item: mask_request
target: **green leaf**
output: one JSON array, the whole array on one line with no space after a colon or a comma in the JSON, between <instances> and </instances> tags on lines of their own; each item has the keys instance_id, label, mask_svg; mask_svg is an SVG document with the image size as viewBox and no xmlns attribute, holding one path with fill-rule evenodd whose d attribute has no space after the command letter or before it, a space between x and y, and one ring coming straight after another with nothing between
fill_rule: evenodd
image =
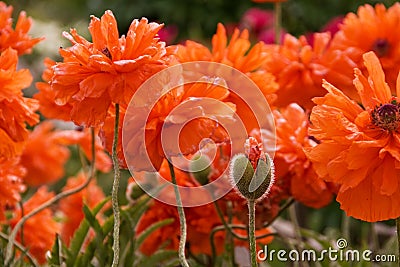
<instances>
[{"instance_id":1,"label":"green leaf","mask_svg":"<svg viewBox=\"0 0 400 267\"><path fill-rule=\"evenodd\" d=\"M56 233L55 240L55 241L51 251L51 257L48 262L50 265L51 266L60 266L62 262L62 248L60 236L57 234Z\"/></svg>"},{"instance_id":2,"label":"green leaf","mask_svg":"<svg viewBox=\"0 0 400 267\"><path fill-rule=\"evenodd\" d=\"M170 218L154 223L151 225L139 235L136 241L136 247L139 247L145 240L149 235L158 229L164 226L171 224L174 220L173 218Z\"/></svg>"},{"instance_id":3,"label":"green leaf","mask_svg":"<svg viewBox=\"0 0 400 267\"><path fill-rule=\"evenodd\" d=\"M81 223L78 229L76 230L74 235L71 241L68 253L66 262L67 266L75 266L76 261L78 257L77 257L82 248L85 239L90 228L90 226L87 220L86 219L81 222ZM92 214L96 215L104 206L109 200L111 198L107 197L94 208Z\"/></svg>"},{"instance_id":4,"label":"green leaf","mask_svg":"<svg viewBox=\"0 0 400 267\"><path fill-rule=\"evenodd\" d=\"M164 266L159 264L161 263L170 260L179 256L177 251L166 250L156 251L153 255L149 256L151 257L147 257L143 258L137 265L134 266L144 266L149 267Z\"/></svg>"},{"instance_id":5,"label":"green leaf","mask_svg":"<svg viewBox=\"0 0 400 267\"><path fill-rule=\"evenodd\" d=\"M85 219L87 220L89 224L95 231L97 236L102 240L104 239L104 236L101 225L100 224L93 213L90 210L88 206L84 204L83 207L83 211L85 215Z\"/></svg>"}]
</instances>

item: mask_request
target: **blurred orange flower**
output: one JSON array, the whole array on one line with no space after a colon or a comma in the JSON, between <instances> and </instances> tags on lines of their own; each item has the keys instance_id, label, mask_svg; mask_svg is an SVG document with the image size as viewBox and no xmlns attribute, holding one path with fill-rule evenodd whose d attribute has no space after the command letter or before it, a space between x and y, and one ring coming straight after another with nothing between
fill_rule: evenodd
<instances>
[{"instance_id":1,"label":"blurred orange flower","mask_svg":"<svg viewBox=\"0 0 400 267\"><path fill-rule=\"evenodd\" d=\"M396 3L388 9L382 4L376 4L375 7L368 5L360 6L356 14L350 13L345 17L342 25L340 25L340 31L333 37L332 46L335 49L341 50L356 63L358 68L362 71L364 75L367 75L366 70L363 64L363 60L362 55L369 51L374 51L378 57L385 73L387 82L392 89L392 93L395 93L396 83L397 76L400 68L400 36L397 34L392 34L400 28L400 3ZM353 71L343 70L343 75L347 75L348 79L352 80ZM356 93L353 88L354 95Z\"/></svg>"},{"instance_id":2,"label":"blurred orange flower","mask_svg":"<svg viewBox=\"0 0 400 267\"><path fill-rule=\"evenodd\" d=\"M139 234L155 222L170 218L175 219L172 223L154 231L144 242L139 249L147 255L151 255L161 247L169 242L167 248L177 250L179 243L179 218L175 207L156 201L154 202L141 218L136 231ZM187 240L186 247L194 254L204 254L211 255L211 249L209 236L212 229L216 226L222 225L212 204L191 208L185 208L185 213L188 230L187 233ZM221 253L224 248L224 233L220 232L215 238L217 253Z\"/></svg>"},{"instance_id":3,"label":"blurred orange flower","mask_svg":"<svg viewBox=\"0 0 400 267\"><path fill-rule=\"evenodd\" d=\"M303 149L307 148L312 148L318 144L308 135L308 129L309 125L308 114L299 106L293 103L281 110L274 110L274 115L276 131L276 144L275 161L280 161L280 164L287 165L283 168L279 167L280 171L276 174L283 177L288 175L290 180L290 187L291 195L298 201L307 206L315 208L320 208L330 203L332 199L332 193L330 185L318 177L312 167L312 163L307 159Z\"/></svg>"},{"instance_id":4,"label":"blurred orange flower","mask_svg":"<svg viewBox=\"0 0 400 267\"><path fill-rule=\"evenodd\" d=\"M46 263L46 252L52 249L56 233L59 233L60 227L58 223L53 218L53 213L50 208L47 208L30 218L24 223L23 242L22 242L20 233L17 234L17 241L26 247L31 255L35 257L40 264ZM54 193L49 193L45 187L40 187L36 193L27 201L23 205L23 210L24 214L28 214L33 210L53 197ZM21 210L18 209L15 216L10 223L13 228L21 217Z\"/></svg>"},{"instance_id":5,"label":"blurred orange flower","mask_svg":"<svg viewBox=\"0 0 400 267\"><path fill-rule=\"evenodd\" d=\"M178 249L180 232L179 227L179 218L176 207L155 200L140 219L136 232L139 234L155 222L170 218L175 219L172 223L154 231L144 242L139 249L147 255L151 255L164 244L170 242L167 248L174 249ZM212 203L201 206L197 207L185 208L185 213L188 230L187 241L186 245L193 254L206 254L211 255L211 251L209 235L214 227L222 224ZM196 182L187 172L174 168L177 184L182 186L191 187L199 186ZM165 159L159 171L161 177L170 181L171 177L168 164ZM224 236L221 231L215 238L217 252L223 252ZM202 196L191 196L193 198Z\"/></svg>"},{"instance_id":6,"label":"blurred orange flower","mask_svg":"<svg viewBox=\"0 0 400 267\"><path fill-rule=\"evenodd\" d=\"M16 205L21 199L21 193L25 191L26 187L23 183L22 177L25 177L26 171L19 163L19 158L13 158L0 161L0 223L5 219L5 211L16 209Z\"/></svg>"},{"instance_id":7,"label":"blurred orange flower","mask_svg":"<svg viewBox=\"0 0 400 267\"><path fill-rule=\"evenodd\" d=\"M67 145L78 145L82 150L89 161L93 160L92 159L92 142L91 129L86 128L82 130L79 129L75 130L69 130L57 131L54 137L60 144ZM95 134L95 158L96 156L95 165L96 169L106 173L110 171L112 167L111 159L104 150L104 148L99 139Z\"/></svg>"},{"instance_id":8,"label":"blurred orange flower","mask_svg":"<svg viewBox=\"0 0 400 267\"><path fill-rule=\"evenodd\" d=\"M322 96L325 92L321 86L322 79L328 79L336 84L340 84L351 85L351 80L346 79L341 73L345 71L353 71L355 64L342 53L331 49L330 44L331 37L329 33L315 33L314 38L313 47L308 43L305 36L301 36L297 39L289 34L286 34L282 45L268 45L265 50L272 55L272 60L265 65L266 70L276 76L277 81L279 85L279 89L276 93L278 99L273 103L279 107L284 107L294 102L306 109L310 109L313 105L311 98L317 96Z\"/></svg>"},{"instance_id":9,"label":"blurred orange flower","mask_svg":"<svg viewBox=\"0 0 400 267\"><path fill-rule=\"evenodd\" d=\"M89 128L82 131L74 130L55 130L53 124L49 121L44 121L35 127L27 140L21 155L21 164L26 168L27 172L24 178L24 182L30 186L37 186L49 183L53 183L63 177L65 173L64 166L70 156L70 152L67 146L74 145L78 145L90 161L92 159L91 136ZM95 139L96 168L104 172L110 171L112 166L111 160L104 150L99 140Z\"/></svg>"},{"instance_id":10,"label":"blurred orange flower","mask_svg":"<svg viewBox=\"0 0 400 267\"><path fill-rule=\"evenodd\" d=\"M116 103L127 105L138 87L148 78L160 70L166 67L168 57L165 48L165 43L159 41L157 34L162 25L155 23L148 23L147 19L133 20L126 36L119 37L116 19L111 11L106 11L101 19L92 16L89 28L92 37L93 43L86 40L73 29L68 33L64 32L64 36L71 41L72 47L60 49L60 53L64 60L55 65L51 84L55 94L55 100L58 105L72 104L71 118L76 124L86 126L100 126L104 121L111 103Z\"/></svg>"},{"instance_id":11,"label":"blurred orange flower","mask_svg":"<svg viewBox=\"0 0 400 267\"><path fill-rule=\"evenodd\" d=\"M83 203L92 209L105 198L104 194L101 188L97 186L95 180L90 182L88 186L79 192L69 196L59 201L59 209L63 215L63 219L61 229L61 237L64 242L69 245L71 239L76 230L79 226L84 217L83 208ZM86 182L87 178L84 173L79 173L76 177L72 177L68 178L66 186L64 187L62 191L70 190L79 186ZM101 213L98 214L98 219L101 220Z\"/></svg>"},{"instance_id":12,"label":"blurred orange flower","mask_svg":"<svg viewBox=\"0 0 400 267\"><path fill-rule=\"evenodd\" d=\"M64 165L68 159L70 154L68 148L62 144L60 142L57 138L55 130L53 131L54 127L52 123L48 121L44 121L35 127L34 130L30 133L21 156L21 164L26 168L27 172L24 178L25 183L30 186L37 186L49 183L53 183L62 178L65 172L64 169Z\"/></svg>"},{"instance_id":13,"label":"blurred orange flower","mask_svg":"<svg viewBox=\"0 0 400 267\"><path fill-rule=\"evenodd\" d=\"M43 82L38 82L35 84L38 91L33 97L39 101L39 110L41 114L47 118L52 119L58 119L68 121L71 119L71 114L72 106L70 103L66 103L63 105L58 105L55 101L55 93L50 84L51 79L54 74L54 67L57 63L49 58L45 58L44 62L45 68L42 75Z\"/></svg>"},{"instance_id":14,"label":"blurred orange flower","mask_svg":"<svg viewBox=\"0 0 400 267\"><path fill-rule=\"evenodd\" d=\"M372 51L363 55L365 67L370 76L364 76L359 69L355 69L355 78L354 83L361 100L362 106L349 98L338 89L325 81L323 85L328 92L324 97L315 98L314 101L317 105L312 109L310 134L322 142L314 147L305 148L306 154L312 162L317 174L326 181L340 184L337 200L341 204L341 208L350 216L372 222L400 217L400 206L396 204L400 198L400 155L398 147L400 146L400 100L398 96L400 92L399 82L396 89L397 97L392 96L390 87L385 83L385 76L377 56Z\"/></svg>"},{"instance_id":15,"label":"blurred orange flower","mask_svg":"<svg viewBox=\"0 0 400 267\"><path fill-rule=\"evenodd\" d=\"M225 129L220 124L222 120L231 120L236 107L231 103L226 102L229 92L223 79L204 77L201 81L194 83L189 83L182 87L176 88L161 96L157 102L150 111L146 110L136 110L125 116L125 120L129 125L131 131L127 131L126 140L130 140L124 150L134 152L129 155L130 162L135 162L135 170L158 170L166 156L165 153L170 154L178 153L181 155L186 155L193 154L198 151L201 141L205 138L210 138L216 143L221 143L229 141L229 137ZM168 128L171 134L178 134L175 136L165 137L169 140L173 140L178 137L179 152L168 146L171 144L166 142L162 143L161 136L163 127ZM183 103L192 106L194 102L197 107L185 111L190 114L180 114L173 116L168 116L174 108ZM147 120L145 127L145 145L141 139L142 135L138 131L142 126L137 125L143 118L144 115ZM185 117L190 117L194 114L195 118L190 120L189 122L185 121ZM202 99L217 99L218 104L208 100L202 101ZM215 120L209 119L211 113ZM148 157L153 167L149 166ZM224 102L226 105L219 104L219 102Z\"/></svg>"},{"instance_id":16,"label":"blurred orange flower","mask_svg":"<svg viewBox=\"0 0 400 267\"><path fill-rule=\"evenodd\" d=\"M23 97L21 89L28 87L32 81L32 77L28 69L22 69L17 71L18 58L17 51L10 48L2 52L0 56L0 85L1 89L0 98L0 158L11 158L20 153L22 149L23 143L27 138L29 133L26 127L26 123L32 126L38 122L39 118L35 112L38 107L37 101L33 99Z\"/></svg>"},{"instance_id":17,"label":"blurred orange flower","mask_svg":"<svg viewBox=\"0 0 400 267\"><path fill-rule=\"evenodd\" d=\"M248 30L239 31L239 29L235 28L229 42L225 27L220 22L217 27L217 31L212 38L212 49L210 50L205 46L196 42L188 40L184 45L177 45L170 48L174 50L174 54L180 63L195 61L205 61L221 63L232 67L246 74L259 88L269 103L273 103L276 97L274 92L278 90L278 85L275 81L275 77L272 74L261 69L264 64L271 61L270 55L264 51L264 42L259 42L252 46L249 37ZM257 127L256 119L248 105L238 96L232 91L229 96L228 101L234 103L237 107L236 111L239 116L246 125L248 132Z\"/></svg>"},{"instance_id":18,"label":"blurred orange flower","mask_svg":"<svg viewBox=\"0 0 400 267\"><path fill-rule=\"evenodd\" d=\"M19 55L25 54L31 52L33 46L45 38L31 38L28 33L32 24L32 19L26 16L26 14L24 11L20 12L18 19L15 25L15 29L13 29L13 21L11 16L13 9L12 5L8 6L4 2L0 2L0 53L8 48L12 48L16 50Z\"/></svg>"}]
</instances>

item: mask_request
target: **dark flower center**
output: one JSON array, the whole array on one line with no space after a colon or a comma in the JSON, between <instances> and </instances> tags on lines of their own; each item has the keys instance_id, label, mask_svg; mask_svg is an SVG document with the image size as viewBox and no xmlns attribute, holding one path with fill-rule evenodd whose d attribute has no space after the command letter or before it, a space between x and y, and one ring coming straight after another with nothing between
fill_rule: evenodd
<instances>
[{"instance_id":1,"label":"dark flower center","mask_svg":"<svg viewBox=\"0 0 400 267\"><path fill-rule=\"evenodd\" d=\"M110 59L112 60L112 56L108 48L106 48L108 47L104 48L101 52Z\"/></svg>"},{"instance_id":2,"label":"dark flower center","mask_svg":"<svg viewBox=\"0 0 400 267\"><path fill-rule=\"evenodd\" d=\"M374 109L371 115L372 119L372 123L376 126L388 131L396 131L398 128L400 124L400 103L397 103L397 101L392 101L392 103L382 104L374 108Z\"/></svg>"},{"instance_id":3,"label":"dark flower center","mask_svg":"<svg viewBox=\"0 0 400 267\"><path fill-rule=\"evenodd\" d=\"M385 39L377 39L373 45L372 50L376 53L378 57L383 57L387 55L389 51L390 46L389 42Z\"/></svg>"}]
</instances>

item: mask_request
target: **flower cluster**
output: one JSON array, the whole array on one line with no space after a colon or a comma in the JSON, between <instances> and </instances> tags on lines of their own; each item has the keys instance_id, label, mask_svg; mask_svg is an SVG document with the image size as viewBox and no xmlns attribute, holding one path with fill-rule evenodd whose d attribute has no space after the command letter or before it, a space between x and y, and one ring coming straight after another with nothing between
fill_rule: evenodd
<instances>
[{"instance_id":1,"label":"flower cluster","mask_svg":"<svg viewBox=\"0 0 400 267\"><path fill-rule=\"evenodd\" d=\"M22 218L55 196L86 185L84 189L62 199L56 205L45 208L27 220L18 232L16 242L41 264L46 262L46 254L53 246L56 235L68 247L85 217L92 216L88 240L81 240L92 249L90 240L107 228L107 205L88 215L105 197L101 181L89 180L99 172L107 173L113 168L109 154L115 155L114 168L128 169L132 161L138 164L137 172L153 171L167 182L175 180L178 187L191 189L206 186L213 189L193 196L187 190L181 195L194 202L210 198L209 205L184 208L188 231L186 247L190 255L204 254L207 260L229 249L229 242L242 247L248 221L246 202L239 194L255 202L255 230L259 244L272 242L270 225L279 215L284 203L294 200L308 207L318 209L328 205L336 198L347 215L369 222L381 221L400 217L400 116L400 36L393 33L400 28L400 3L387 8L382 4L361 6L357 11L335 21L336 25L323 32L297 37L283 32L281 45L263 42L265 34L271 34L273 17L270 13L252 9L244 17L241 24L230 35L223 24L218 24L209 46L192 40L168 46L158 37L163 25L143 19L133 19L125 35L120 35L116 19L109 9L99 18L92 15L88 29L92 40L85 39L74 28L62 35L72 43L69 47L59 48L60 62L45 58L42 82L36 82L37 93L31 98L24 96L23 90L31 85L33 79L30 70L18 67L19 57L29 52L43 38L32 38L28 33L33 21L22 11L14 28L11 20L12 7L0 1L0 226L4 234L9 234ZM198 81L177 86L168 91L159 84L147 97L159 96L155 104L128 114L134 96L153 76L172 67L200 61L228 66L238 71L261 92L260 97L272 109L262 114L254 114L252 107L241 95L233 90L220 73L202 76ZM138 247L144 255L151 255L159 249L178 249L181 238L179 230L179 214L174 207L159 200L150 200L139 213L141 217L126 221L136 223L132 234L146 237ZM222 124L225 120L242 122L246 138L240 145L244 153L235 156L231 153L238 139ZM127 217L142 196L142 191L136 191L140 178L137 182L129 182L123 215ZM194 118L173 112L191 101L197 103L190 110L199 115ZM177 140L179 153L163 143L163 139ZM248 192L254 177L260 181L262 192L255 190ZM257 122L260 117L271 122L272 128L264 129ZM81 166L72 171L66 167L78 157ZM171 154L184 162L180 167L172 165ZM194 171L193 162L200 158L203 169ZM167 219L171 221L149 231L153 224ZM168 192L156 192L167 199L178 199ZM67 129L58 126L72 121L75 125ZM122 138L123 127L129 127L129 133ZM145 98L136 101L132 105L147 103ZM173 130L171 135L162 136L165 129ZM226 192L217 200L213 197L220 192ZM282 1L252 0L256 2L286 2ZM213 147L204 145L203 140L211 142ZM127 150L135 152L128 159ZM158 184L149 184L156 191ZM224 108L209 103L221 103ZM146 155L149 162L141 162Z\"/></svg>"}]
</instances>

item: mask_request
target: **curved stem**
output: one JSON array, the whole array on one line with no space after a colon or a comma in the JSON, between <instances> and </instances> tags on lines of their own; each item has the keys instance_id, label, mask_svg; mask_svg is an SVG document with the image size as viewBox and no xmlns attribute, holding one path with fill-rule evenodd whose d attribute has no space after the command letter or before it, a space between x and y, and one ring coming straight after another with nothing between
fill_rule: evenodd
<instances>
[{"instance_id":1,"label":"curved stem","mask_svg":"<svg viewBox=\"0 0 400 267\"><path fill-rule=\"evenodd\" d=\"M114 169L114 177L112 189L112 206L114 218L113 239L113 259L112 266L117 267L119 262L119 236L120 218L120 214L118 200L118 195L120 176L120 172L117 151L118 140L119 128L119 104L115 104L115 115L114 132L112 148L112 158Z\"/></svg>"},{"instance_id":2,"label":"curved stem","mask_svg":"<svg viewBox=\"0 0 400 267\"><path fill-rule=\"evenodd\" d=\"M248 229L249 241L250 253L251 267L257 267L257 258L256 247L255 228L255 200L248 200L249 218L249 231Z\"/></svg>"},{"instance_id":3,"label":"curved stem","mask_svg":"<svg viewBox=\"0 0 400 267\"><path fill-rule=\"evenodd\" d=\"M27 220L43 210L49 207L60 200L64 198L79 192L85 188L90 182L94 176L95 172L95 137L94 130L92 127L91 132L92 140L92 160L91 165L90 174L86 182L79 186L66 191L60 193L36 208L21 218L17 223L13 229L9 236L9 241L6 248L6 255L4 265L7 266L9 265L13 254L13 248L15 244L15 240L18 232Z\"/></svg>"},{"instance_id":4,"label":"curved stem","mask_svg":"<svg viewBox=\"0 0 400 267\"><path fill-rule=\"evenodd\" d=\"M174 186L174 190L176 198L177 208L180 221L180 232L179 249L178 253L180 262L183 267L189 267L189 265L186 259L185 254L186 237L187 233L187 228L185 215L179 190L178 186L177 185L176 178L173 165L172 164L170 159L167 159L170 172L171 176L171 180Z\"/></svg>"},{"instance_id":5,"label":"curved stem","mask_svg":"<svg viewBox=\"0 0 400 267\"><path fill-rule=\"evenodd\" d=\"M36 260L23 246L23 245L15 241L14 244L14 246L22 252L23 252L30 262L34 267L39 267L39 265ZM8 239L9 241L9 236L8 236L2 232L0 232L0 238L7 241Z\"/></svg>"}]
</instances>

